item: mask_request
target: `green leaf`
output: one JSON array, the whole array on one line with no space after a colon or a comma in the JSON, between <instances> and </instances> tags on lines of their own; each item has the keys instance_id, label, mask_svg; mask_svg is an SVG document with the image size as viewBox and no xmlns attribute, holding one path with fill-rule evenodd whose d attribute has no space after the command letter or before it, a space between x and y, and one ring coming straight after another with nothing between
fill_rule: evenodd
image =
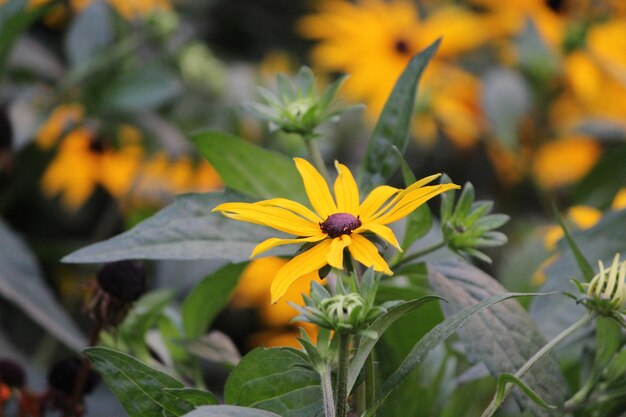
<instances>
[{"instance_id":1,"label":"green leaf","mask_svg":"<svg viewBox=\"0 0 626 417\"><path fill-rule=\"evenodd\" d=\"M84 352L96 369L102 376L105 382L120 402L130 417L161 416L167 417L184 415L194 408L193 404L185 399L187 394L177 395L175 391L164 391L168 388L183 389L183 384L171 376L148 366L127 354L103 347L93 347L85 350Z\"/></svg>"},{"instance_id":2,"label":"green leaf","mask_svg":"<svg viewBox=\"0 0 626 417\"><path fill-rule=\"evenodd\" d=\"M252 408L234 406L222 405L217 406L209 406L201 407L185 415L184 417L282 417L277 414Z\"/></svg>"},{"instance_id":3,"label":"green leaf","mask_svg":"<svg viewBox=\"0 0 626 417\"><path fill-rule=\"evenodd\" d=\"M626 257L626 210L606 213L596 225L588 229L572 233L572 237L580 248L584 248L585 257L595 263L600 260L609 265L617 252ZM585 312L584 307L571 302L570 298L560 297L553 300L548 300L541 298L533 300L530 309L531 314L544 335L548 338L554 337L563 329L567 327ZM560 255L556 261L544 269L547 279L540 291L571 291L573 288L569 280L570 277L581 278L580 271L575 255L563 240L557 245Z\"/></svg>"},{"instance_id":4,"label":"green leaf","mask_svg":"<svg viewBox=\"0 0 626 417\"><path fill-rule=\"evenodd\" d=\"M145 295L138 300L118 329L119 337L134 354L149 358L150 354L145 343L145 337L147 333L153 325L162 314L164 308L172 301L174 294L173 290L162 289L164 290L154 291Z\"/></svg>"},{"instance_id":5,"label":"green leaf","mask_svg":"<svg viewBox=\"0 0 626 417\"><path fill-rule=\"evenodd\" d=\"M555 209L555 213L560 225L562 229L567 243L575 258L581 272L586 282L591 282L595 274L591 266L577 245L572 236L562 216Z\"/></svg>"},{"instance_id":6,"label":"green leaf","mask_svg":"<svg viewBox=\"0 0 626 417\"><path fill-rule=\"evenodd\" d=\"M499 375L497 385L496 401L499 405L504 401L506 392L506 387L507 383L512 383L519 387L533 402L544 408L548 408L555 409L557 406L550 405L543 400L539 395L520 379L514 375L510 373L504 373Z\"/></svg>"},{"instance_id":7,"label":"green leaf","mask_svg":"<svg viewBox=\"0 0 626 417\"><path fill-rule=\"evenodd\" d=\"M426 66L435 53L439 46L441 39L439 39L423 51L413 57L395 85L385 105L371 138L358 173L359 188L364 195L369 192L376 186L385 183L394 174L399 164L399 159L392 150L393 145L403 153L408 143L410 126L417 92L417 87L421 76Z\"/></svg>"},{"instance_id":8,"label":"green leaf","mask_svg":"<svg viewBox=\"0 0 626 417\"><path fill-rule=\"evenodd\" d=\"M184 400L196 407L208 405L212 405L219 404L218 400L210 392L194 388L185 387L183 388L164 388L163 391L174 398L176 398Z\"/></svg>"},{"instance_id":9,"label":"green leaf","mask_svg":"<svg viewBox=\"0 0 626 417\"><path fill-rule=\"evenodd\" d=\"M85 339L79 329L56 299L54 294L47 285L35 258L24 242L0 218L0 272L0 296L15 305L48 332L69 347L77 351L85 347Z\"/></svg>"},{"instance_id":10,"label":"green leaf","mask_svg":"<svg viewBox=\"0 0 626 417\"><path fill-rule=\"evenodd\" d=\"M240 276L248 263L240 263L226 265L199 282L186 298L182 305L182 313L184 329L188 338L194 339L199 337L204 334L214 318L228 302L231 293L237 285Z\"/></svg>"},{"instance_id":11,"label":"green leaf","mask_svg":"<svg viewBox=\"0 0 626 417\"><path fill-rule=\"evenodd\" d=\"M222 203L233 201L249 201L249 199L237 193L227 191L204 194L189 194L180 196L170 205L153 216L126 232L105 241L93 244L68 255L62 259L63 262L80 263L109 262L124 259L170 259L181 260L214 259L221 258L236 262L246 261L255 246L260 242L270 237L283 237L283 234L264 227L231 220L217 213L211 213L212 209ZM293 248L282 247L271 251L272 254L293 254Z\"/></svg>"},{"instance_id":12,"label":"green leaf","mask_svg":"<svg viewBox=\"0 0 626 417\"><path fill-rule=\"evenodd\" d=\"M457 333L465 346L468 359L473 363L482 362L494 376L506 373L514 373L525 364L528 359L544 346L546 342L527 312L517 301L513 300L501 303L476 315ZM505 292L504 287L491 277L477 268L465 263L449 263L431 266L430 282L436 293L450 301L441 307L448 317L463 309L468 308L482 300ZM526 383L542 397L552 404L562 404L566 394L566 384L557 362L552 356L546 356L535 366L530 369L524 376ZM537 417L554 415L549 411L538 407L526 397L515 391L514 395L518 403L523 409L528 408ZM550 297L551 301L559 297Z\"/></svg>"},{"instance_id":13,"label":"green leaf","mask_svg":"<svg viewBox=\"0 0 626 417\"><path fill-rule=\"evenodd\" d=\"M267 199L281 197L303 202L307 201L302 181L293 161L284 155L262 148L250 142L228 133L217 131L202 131L192 135L192 139L198 147L201 153L216 169L226 186L242 193L255 197Z\"/></svg>"},{"instance_id":14,"label":"green leaf","mask_svg":"<svg viewBox=\"0 0 626 417\"><path fill-rule=\"evenodd\" d=\"M417 299L406 302L394 307L390 308L389 311L374 321L366 330L376 332L377 336L375 339L369 338L362 338L360 342L357 350L349 366L348 386L349 392L353 388L356 381L367 358L378 341L384 333L394 322L420 307L426 303L436 300L444 300L440 297L436 296L424 296Z\"/></svg>"},{"instance_id":15,"label":"green leaf","mask_svg":"<svg viewBox=\"0 0 626 417\"><path fill-rule=\"evenodd\" d=\"M317 417L323 414L323 407L319 376L316 372L309 368L299 352L290 348L275 348L269 349L257 348L245 356L231 374L226 383L224 394L226 403L253 407L274 412L283 417Z\"/></svg>"},{"instance_id":16,"label":"green leaf","mask_svg":"<svg viewBox=\"0 0 626 417\"><path fill-rule=\"evenodd\" d=\"M163 66L156 64L151 64L125 73L110 82L108 87L102 97L100 104L105 110L112 110L120 112L144 112L161 106L174 98L182 92L182 84L174 72Z\"/></svg>"},{"instance_id":17,"label":"green leaf","mask_svg":"<svg viewBox=\"0 0 626 417\"><path fill-rule=\"evenodd\" d=\"M445 340L470 320L473 315L486 308L505 300L516 297L539 295L531 293L506 293L491 297L464 309L451 316L438 325L429 332L416 344L400 366L384 383L379 393L371 407L363 414L363 417L371 417L386 399L427 355L433 349L440 343Z\"/></svg>"},{"instance_id":18,"label":"green leaf","mask_svg":"<svg viewBox=\"0 0 626 417\"><path fill-rule=\"evenodd\" d=\"M601 374L604 370L621 346L621 326L617 321L610 317L598 316L596 319L596 349L593 367L593 373Z\"/></svg>"},{"instance_id":19,"label":"green leaf","mask_svg":"<svg viewBox=\"0 0 626 417\"><path fill-rule=\"evenodd\" d=\"M114 38L114 33L112 25L112 19L110 7L104 2L94 2L89 5L72 19L70 27L68 29L64 44L65 53L73 67L86 65L110 44L111 44Z\"/></svg>"}]
</instances>

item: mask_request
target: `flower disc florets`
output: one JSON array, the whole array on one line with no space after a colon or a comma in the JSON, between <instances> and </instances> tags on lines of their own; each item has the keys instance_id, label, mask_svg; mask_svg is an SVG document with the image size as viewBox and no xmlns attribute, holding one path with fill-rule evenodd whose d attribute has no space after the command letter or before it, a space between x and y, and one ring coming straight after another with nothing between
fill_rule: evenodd
<instances>
[{"instance_id":1,"label":"flower disc florets","mask_svg":"<svg viewBox=\"0 0 626 417\"><path fill-rule=\"evenodd\" d=\"M342 235L348 235L352 233L352 231L358 229L362 224L358 216L347 213L336 213L329 216L325 221L320 223L320 227L322 231L332 238L338 237Z\"/></svg>"}]
</instances>

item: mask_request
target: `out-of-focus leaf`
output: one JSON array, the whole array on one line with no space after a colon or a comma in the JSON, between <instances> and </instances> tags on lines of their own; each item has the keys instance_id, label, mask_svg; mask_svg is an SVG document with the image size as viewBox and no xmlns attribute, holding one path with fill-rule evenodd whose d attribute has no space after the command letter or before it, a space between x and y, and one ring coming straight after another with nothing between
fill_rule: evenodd
<instances>
[{"instance_id":1,"label":"out-of-focus leaf","mask_svg":"<svg viewBox=\"0 0 626 417\"><path fill-rule=\"evenodd\" d=\"M571 235L570 231L563 218L555 209L555 211L559 223L564 234L565 240L570 250L573 254L582 275L586 282L591 282L595 274L591 266L587 260Z\"/></svg>"},{"instance_id":2,"label":"out-of-focus leaf","mask_svg":"<svg viewBox=\"0 0 626 417\"><path fill-rule=\"evenodd\" d=\"M535 353L545 345L545 341L527 312L514 300L500 303L491 309L476 314L458 333L466 348L466 354L471 362L483 362L493 375L500 375L506 373L515 373ZM430 278L433 289L450 302L442 306L444 313L448 316L498 294L505 292L504 288L491 277L480 270L468 264L444 264L432 266ZM566 384L555 359L547 355L540 363L529 370L524 378L527 385L550 404L562 404L566 394L565 388ZM528 408L535 416L547 416L554 415L552 411L537 406L526 396L514 390L515 398L522 408ZM552 300L557 297L548 297Z\"/></svg>"},{"instance_id":3,"label":"out-of-focus leaf","mask_svg":"<svg viewBox=\"0 0 626 417\"><path fill-rule=\"evenodd\" d=\"M596 265L598 260L602 260L605 264L609 264L617 252L626 257L626 209L615 212L609 212L592 228L571 233L574 239L592 265ZM548 338L554 337L562 330L572 324L576 319L584 314L585 309L565 297L552 299L538 298L531 303L530 312L544 335ZM582 279L575 257L564 241L558 243L558 249L561 254L555 262L545 268L546 283L541 287L541 291L572 291L574 288L570 281L571 278Z\"/></svg>"},{"instance_id":4,"label":"out-of-focus leaf","mask_svg":"<svg viewBox=\"0 0 626 417\"><path fill-rule=\"evenodd\" d=\"M49 6L45 5L33 8L28 8L26 0L10 0L0 6L0 77L1 79L6 69L9 56L15 43L22 33L28 29L34 22L49 10Z\"/></svg>"},{"instance_id":5,"label":"out-of-focus leaf","mask_svg":"<svg viewBox=\"0 0 626 417\"><path fill-rule=\"evenodd\" d=\"M275 348L269 349L257 348L245 356L231 374L226 384L224 393L226 403L252 407L274 412L283 417L318 417L324 415L321 389L318 374L309 368L303 358L292 348Z\"/></svg>"},{"instance_id":6,"label":"out-of-focus leaf","mask_svg":"<svg viewBox=\"0 0 626 417\"><path fill-rule=\"evenodd\" d=\"M394 307L390 308L389 311L374 321L366 330L373 332L378 335L375 339L369 338L362 338L357 350L350 364L348 380L348 390L352 389L365 362L370 353L382 335L394 322L420 307L426 303L436 300L443 300L437 296L426 296L406 302Z\"/></svg>"},{"instance_id":7,"label":"out-of-focus leaf","mask_svg":"<svg viewBox=\"0 0 626 417\"><path fill-rule=\"evenodd\" d=\"M113 41L114 37L114 33L112 25L112 19L110 7L104 2L97 1L90 4L73 19L67 33L65 40L65 53L73 67L85 65L93 59Z\"/></svg>"},{"instance_id":8,"label":"out-of-focus leaf","mask_svg":"<svg viewBox=\"0 0 626 417\"><path fill-rule=\"evenodd\" d=\"M615 195L619 189L626 186L626 175L624 175L624 162L626 159L626 144L612 148L609 152L604 152L602 156L588 175L581 181L576 186L573 192L573 198L576 203L590 205L594 207L609 207Z\"/></svg>"},{"instance_id":9,"label":"out-of-focus leaf","mask_svg":"<svg viewBox=\"0 0 626 417\"><path fill-rule=\"evenodd\" d=\"M52 292L46 285L36 260L28 248L20 238L0 219L0 295L15 305L23 311L33 320L69 347L79 351L85 344L85 339L78 328L55 298Z\"/></svg>"},{"instance_id":10,"label":"out-of-focus leaf","mask_svg":"<svg viewBox=\"0 0 626 417\"><path fill-rule=\"evenodd\" d=\"M232 340L225 334L215 330L195 340L185 343L185 347L191 354L203 359L222 364L231 367L237 365L241 359L241 355Z\"/></svg>"},{"instance_id":11,"label":"out-of-focus leaf","mask_svg":"<svg viewBox=\"0 0 626 417\"><path fill-rule=\"evenodd\" d=\"M135 354L149 356L145 343L145 339L146 335L152 326L162 314L164 308L170 303L174 296L174 291L164 289L146 294L136 302L118 330L119 337Z\"/></svg>"},{"instance_id":12,"label":"out-of-focus leaf","mask_svg":"<svg viewBox=\"0 0 626 417\"><path fill-rule=\"evenodd\" d=\"M211 213L212 209L222 203L233 201L245 201L249 199L237 193L227 191L203 194L190 194L177 197L174 203L132 229L108 240L90 245L64 257L62 262L81 263L108 262L125 259L166 259L183 260L225 258L233 262L239 262L247 260L254 247L260 242L270 237L282 237L280 233L256 225L230 220L217 213ZM272 254L292 254L293 249L283 247L271 251Z\"/></svg>"},{"instance_id":13,"label":"out-of-focus leaf","mask_svg":"<svg viewBox=\"0 0 626 417\"><path fill-rule=\"evenodd\" d=\"M201 407L185 415L184 417L282 417L277 414L270 412L251 408L225 405L221 405L217 406L209 406Z\"/></svg>"},{"instance_id":14,"label":"out-of-focus leaf","mask_svg":"<svg viewBox=\"0 0 626 417\"><path fill-rule=\"evenodd\" d=\"M198 147L201 153L212 165L217 171L226 186L240 192L251 196L265 199L281 197L303 202L307 201L302 181L293 161L289 158L273 151L267 150L234 135L223 132L210 130L193 134L192 138Z\"/></svg>"},{"instance_id":15,"label":"out-of-focus leaf","mask_svg":"<svg viewBox=\"0 0 626 417\"><path fill-rule=\"evenodd\" d=\"M182 314L184 329L188 338L193 339L199 337L205 333L211 322L228 301L231 293L237 284L240 276L248 263L241 263L226 265L200 281L187 297L182 305Z\"/></svg>"},{"instance_id":16,"label":"out-of-focus leaf","mask_svg":"<svg viewBox=\"0 0 626 417\"><path fill-rule=\"evenodd\" d=\"M493 69L486 74L484 81L484 86L482 100L482 105L494 134L504 147L511 150L517 150L519 144L517 134L520 122L530 109L530 98L529 89L525 81L519 73L505 69Z\"/></svg>"},{"instance_id":17,"label":"out-of-focus leaf","mask_svg":"<svg viewBox=\"0 0 626 417\"><path fill-rule=\"evenodd\" d=\"M182 92L182 84L174 72L160 65L152 64L123 74L119 78L112 80L109 86L101 99L100 105L107 110L113 110L121 112L143 112L159 107L174 98Z\"/></svg>"},{"instance_id":18,"label":"out-of-focus leaf","mask_svg":"<svg viewBox=\"0 0 626 417\"><path fill-rule=\"evenodd\" d=\"M416 344L400 366L384 383L371 407L366 410L362 417L371 417L375 415L376 411L389 396L428 354L432 350L440 343L445 340L470 320L473 315L488 307L513 297L529 296L539 294L525 293L504 293L487 299L464 309L449 317L430 331Z\"/></svg>"},{"instance_id":19,"label":"out-of-focus leaf","mask_svg":"<svg viewBox=\"0 0 626 417\"><path fill-rule=\"evenodd\" d=\"M169 375L148 366L127 354L103 347L93 347L85 350L84 352L96 369L103 377L106 383L127 412L130 417L161 416L166 417L181 416L194 409L194 403L188 400L190 394L184 390L184 386L181 382ZM193 395L193 402L199 401L197 395Z\"/></svg>"},{"instance_id":20,"label":"out-of-focus leaf","mask_svg":"<svg viewBox=\"0 0 626 417\"><path fill-rule=\"evenodd\" d=\"M526 395L531 400L536 404L543 408L548 408L553 409L557 407L547 404L542 398L523 381L514 375L509 373L503 373L498 378L498 383L497 387L496 400L498 404L502 403L506 397L506 387L508 383L512 383L519 387Z\"/></svg>"},{"instance_id":21,"label":"out-of-focus leaf","mask_svg":"<svg viewBox=\"0 0 626 417\"><path fill-rule=\"evenodd\" d=\"M371 138L358 173L359 189L365 194L372 190L375 186L383 184L393 175L399 165L399 158L393 150L394 146L403 153L408 143L410 126L417 92L417 87L422 74L426 66L437 50L441 40L439 39L423 51L413 57L395 85L385 105Z\"/></svg>"}]
</instances>

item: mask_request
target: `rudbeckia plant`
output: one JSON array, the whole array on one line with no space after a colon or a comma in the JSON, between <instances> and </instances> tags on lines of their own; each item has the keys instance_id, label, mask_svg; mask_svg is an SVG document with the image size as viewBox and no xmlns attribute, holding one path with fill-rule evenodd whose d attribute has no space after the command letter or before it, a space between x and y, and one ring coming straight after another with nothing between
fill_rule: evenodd
<instances>
[{"instance_id":1,"label":"rudbeckia plant","mask_svg":"<svg viewBox=\"0 0 626 417\"><path fill-rule=\"evenodd\" d=\"M68 254L66 262L109 262L127 259L223 260L182 298L160 291L138 299L135 307L108 321L101 336L103 314L91 314L96 322L93 339L109 345L87 348L85 354L131 417L159 415L191 417L346 417L464 415L493 416L510 393L525 414L543 417L588 415L614 417L610 410L597 413L594 407L624 389L623 325L626 265L616 257L612 266L593 272L563 225L563 231L587 282L581 285L583 295L562 297L574 307L581 304L589 310L581 319L545 335L516 297L543 299L554 293L512 293L471 262L490 259L509 239L497 230L509 220L505 214L492 214L493 203L474 200L474 187L468 182L455 203L454 190L461 188L439 173L417 180L413 171L417 162L405 160L420 77L440 43L435 43L409 60L384 106L361 160L350 159L350 168L319 148L317 125L340 115L331 108L342 77L318 97L315 78L308 69L301 70L295 90L281 76L277 95L260 89L265 104L249 106L264 122L305 139L306 148L280 152L225 132L206 129L190 137L220 176L225 189L208 193L180 195L171 205L121 235ZM276 255L275 267L254 271L259 283L245 279L240 282L264 293L258 298L269 307L293 307L292 324L299 327L298 347L257 348L240 356L225 335L210 331L254 257ZM598 337L592 371L583 373L586 381L573 397L553 351L573 334L594 324ZM483 388L473 402L451 390L476 362L498 379L494 396ZM229 374L218 399L206 390L205 361L227 364ZM291 294L310 281L310 290L294 301ZM432 214L428 204L441 206L439 218ZM453 334L459 337L453 346L445 343ZM326 172L334 159L335 176ZM569 261L567 253L553 265ZM456 401L462 408L446 408ZM82 374L91 366L84 361ZM622 220L624 213L612 214Z\"/></svg>"}]
</instances>

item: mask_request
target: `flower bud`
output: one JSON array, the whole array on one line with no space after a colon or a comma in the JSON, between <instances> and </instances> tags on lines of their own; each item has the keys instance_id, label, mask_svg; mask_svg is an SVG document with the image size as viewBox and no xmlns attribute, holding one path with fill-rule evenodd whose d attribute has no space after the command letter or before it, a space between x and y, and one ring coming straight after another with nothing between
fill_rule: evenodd
<instances>
[{"instance_id":1,"label":"flower bud","mask_svg":"<svg viewBox=\"0 0 626 417\"><path fill-rule=\"evenodd\" d=\"M587 294L593 302L588 303L592 308L602 314L617 312L624 310L626 299L626 261L620 262L620 254L616 254L610 267L606 269L601 261L598 262L599 268L598 274L592 279L587 289Z\"/></svg>"},{"instance_id":2,"label":"flower bud","mask_svg":"<svg viewBox=\"0 0 626 417\"><path fill-rule=\"evenodd\" d=\"M124 301L132 302L137 300L146 290L146 278L144 265L139 261L124 260L107 264L101 269L97 275L97 280L101 289L112 296Z\"/></svg>"},{"instance_id":3,"label":"flower bud","mask_svg":"<svg viewBox=\"0 0 626 417\"><path fill-rule=\"evenodd\" d=\"M73 394L75 383L84 362L79 356L71 356L55 363L49 371L47 379L50 388L68 396ZM82 392L83 395L90 394L95 388L99 381L99 375L94 371L89 369L88 375L85 381Z\"/></svg>"}]
</instances>

